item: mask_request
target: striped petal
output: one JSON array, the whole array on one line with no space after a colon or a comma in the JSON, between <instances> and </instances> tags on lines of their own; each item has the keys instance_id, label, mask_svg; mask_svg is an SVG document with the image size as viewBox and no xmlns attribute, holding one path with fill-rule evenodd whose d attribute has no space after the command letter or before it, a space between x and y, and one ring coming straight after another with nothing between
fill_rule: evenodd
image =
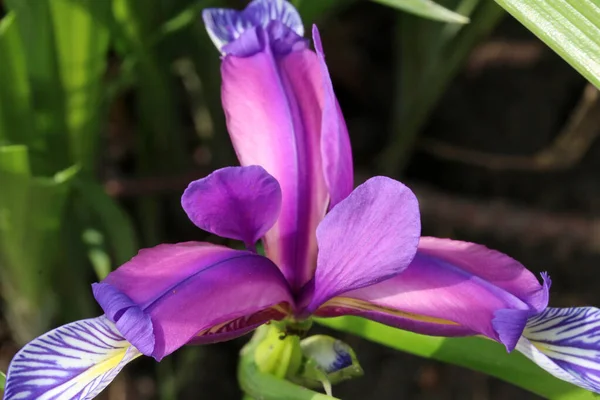
<instances>
[{"instance_id":1,"label":"striped petal","mask_svg":"<svg viewBox=\"0 0 600 400\"><path fill-rule=\"evenodd\" d=\"M103 316L97 318L78 321L62 326L35 339L18 352L11 362L8 372L4 400L68 400L66 399L83 400L94 398L110 383L127 363L142 354L123 338L113 323Z\"/></svg>"},{"instance_id":2,"label":"striped petal","mask_svg":"<svg viewBox=\"0 0 600 400\"><path fill-rule=\"evenodd\" d=\"M223 47L239 38L246 31L254 27L261 27L266 28L271 21L278 21L289 28L299 36L303 36L304 32L304 28L299 13L291 4L284 0L254 0L242 11L227 9L211 8L203 11L203 19L208 33L216 47L221 51Z\"/></svg>"},{"instance_id":3,"label":"striped petal","mask_svg":"<svg viewBox=\"0 0 600 400\"><path fill-rule=\"evenodd\" d=\"M593 307L583 307L581 308L549 308L529 320L516 349L522 353L541 367L556 377L597 393L600 393L600 310Z\"/></svg>"}]
</instances>

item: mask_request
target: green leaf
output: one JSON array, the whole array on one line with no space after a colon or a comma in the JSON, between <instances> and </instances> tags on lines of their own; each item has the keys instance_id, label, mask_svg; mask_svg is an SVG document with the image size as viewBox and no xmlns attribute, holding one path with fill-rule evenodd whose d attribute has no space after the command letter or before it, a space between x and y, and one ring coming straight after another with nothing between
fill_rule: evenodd
<instances>
[{"instance_id":1,"label":"green leaf","mask_svg":"<svg viewBox=\"0 0 600 400\"><path fill-rule=\"evenodd\" d=\"M103 85L109 41L109 29L105 22L110 17L110 1L82 0L51 0L49 4L52 18L58 67L65 101L65 119L68 129L68 140L70 147L70 159L73 164L77 163L86 169L91 170L95 164L95 156L100 130L106 107L102 102L104 90Z\"/></svg>"},{"instance_id":2,"label":"green leaf","mask_svg":"<svg viewBox=\"0 0 600 400\"><path fill-rule=\"evenodd\" d=\"M93 220L100 231L104 233L103 238L114 256L114 260L117 265L123 264L136 254L139 248L138 240L133 223L130 217L119 205L116 201L107 195L102 186L92 181L81 179L75 181L75 187L82 204L85 204L87 210L93 214ZM96 269L104 262L102 256L96 250L93 254L89 254ZM106 264L99 268L106 272ZM88 244L92 244L89 240L85 240Z\"/></svg>"},{"instance_id":3,"label":"green leaf","mask_svg":"<svg viewBox=\"0 0 600 400\"><path fill-rule=\"evenodd\" d=\"M439 21L453 23L464 24L469 22L469 18L446 8L430 0L371 0L377 3L381 4L423 17Z\"/></svg>"},{"instance_id":4,"label":"green leaf","mask_svg":"<svg viewBox=\"0 0 600 400\"><path fill-rule=\"evenodd\" d=\"M0 282L6 306L6 316L17 341L24 343L46 330L55 311L55 293L52 287L52 278L56 276L53 262L59 253L61 242L61 230L64 207L70 192L72 176L77 172L77 168L70 168L50 177L35 177L31 175L28 154L26 146L0 146L0 186L2 190L0 202ZM64 282L70 277L60 277Z\"/></svg>"},{"instance_id":5,"label":"green leaf","mask_svg":"<svg viewBox=\"0 0 600 400\"><path fill-rule=\"evenodd\" d=\"M35 128L31 118L32 112L30 101L30 89L25 66L25 60L14 12L10 13L0 21L0 65L0 144L18 143L36 146L35 139Z\"/></svg>"},{"instance_id":6,"label":"green leaf","mask_svg":"<svg viewBox=\"0 0 600 400\"><path fill-rule=\"evenodd\" d=\"M50 173L65 168L71 164L68 158L67 126L65 118L65 110L64 93L59 70L51 11L48 0L6 0L5 5L14 13L21 40L27 75L30 87L33 114L29 116L33 119L38 137L36 137L38 147L31 147L32 156L38 150L46 155L41 169L33 168L39 172Z\"/></svg>"},{"instance_id":7,"label":"green leaf","mask_svg":"<svg viewBox=\"0 0 600 400\"><path fill-rule=\"evenodd\" d=\"M4 390L5 387L6 377L4 373L0 371L0 390Z\"/></svg>"},{"instance_id":8,"label":"green leaf","mask_svg":"<svg viewBox=\"0 0 600 400\"><path fill-rule=\"evenodd\" d=\"M503 346L490 340L476 337L460 338L445 338L421 335L397 329L358 317L341 317L328 319L318 319L317 322L331 328L351 333L380 344L399 350L420 356L458 365L486 373L514 384L546 398L556 400L591 400L597 398L595 394L558 379L543 370L516 351L508 354Z\"/></svg>"},{"instance_id":9,"label":"green leaf","mask_svg":"<svg viewBox=\"0 0 600 400\"><path fill-rule=\"evenodd\" d=\"M497 3L505 9L562 57L592 83L600 89L600 3L596 0L526 0L496 0Z\"/></svg>"},{"instance_id":10,"label":"green leaf","mask_svg":"<svg viewBox=\"0 0 600 400\"><path fill-rule=\"evenodd\" d=\"M441 0L444 5L470 17L471 23L463 25L447 23L443 24L404 13L399 14L397 28L397 87L394 108L393 135L380 160L382 168L387 175L393 176L403 169L409 160L419 132L440 98L475 46L484 38L488 36L506 13L496 4L487 0Z\"/></svg>"}]
</instances>

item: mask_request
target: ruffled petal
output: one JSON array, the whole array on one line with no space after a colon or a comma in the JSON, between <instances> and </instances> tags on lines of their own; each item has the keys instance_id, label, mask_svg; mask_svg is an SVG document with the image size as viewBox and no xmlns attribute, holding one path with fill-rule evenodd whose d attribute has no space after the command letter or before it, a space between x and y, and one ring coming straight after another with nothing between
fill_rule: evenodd
<instances>
[{"instance_id":1,"label":"ruffled petal","mask_svg":"<svg viewBox=\"0 0 600 400\"><path fill-rule=\"evenodd\" d=\"M312 277L316 258L316 244L315 229L327 210L328 194L324 178L321 157L322 80L319 61L315 53L309 50L295 51L284 57L276 58L268 47L264 52L260 52L250 57L225 56L222 65L222 98L229 132L241 166L260 165L279 182L282 192L282 203L280 216L277 222L266 235L265 246L268 256L280 267L293 289L297 290Z\"/></svg>"},{"instance_id":2,"label":"ruffled petal","mask_svg":"<svg viewBox=\"0 0 600 400\"><path fill-rule=\"evenodd\" d=\"M333 316L345 314L359 315L389 325L423 334L443 336L459 336L481 334L503 343L509 351L515 347L531 314L531 308L516 296L468 271L459 268L443 259L430 256L419 251L409 267L400 274L383 282L344 294L325 303L316 313L321 316Z\"/></svg>"},{"instance_id":3,"label":"ruffled petal","mask_svg":"<svg viewBox=\"0 0 600 400\"><path fill-rule=\"evenodd\" d=\"M103 282L94 285L94 295L105 312L118 323L130 327L143 326L148 316L151 320L154 345L151 352L143 352L159 360L198 336L219 333L228 335L225 339L216 337L214 341L225 340L244 334L258 325L272 319L281 319L293 303L287 283L276 266L268 259L251 252L234 250L206 243L189 242L170 245L163 245L143 250L129 262L110 274ZM135 333L121 332L132 344L148 336L144 329ZM281 311L274 315L272 309Z\"/></svg>"},{"instance_id":4,"label":"ruffled petal","mask_svg":"<svg viewBox=\"0 0 600 400\"><path fill-rule=\"evenodd\" d=\"M321 304L333 297L349 291L372 285L397 275L409 265L415 255L420 233L420 219L417 199L411 191L401 183L386 177L374 177L361 185L329 212L318 228L317 235L319 249L317 265L313 286L307 286L307 294L312 290L312 298L306 312L312 312Z\"/></svg>"},{"instance_id":5,"label":"ruffled petal","mask_svg":"<svg viewBox=\"0 0 600 400\"><path fill-rule=\"evenodd\" d=\"M104 316L97 318L77 321L58 328L35 339L23 347L12 360L8 372L4 400L54 400L58 399L87 400L96 397L116 376L127 363L141 355L139 351L124 339L113 323Z\"/></svg>"},{"instance_id":6,"label":"ruffled petal","mask_svg":"<svg viewBox=\"0 0 600 400\"><path fill-rule=\"evenodd\" d=\"M281 190L278 182L260 166L250 166L246 167L230 167L217 170L205 178L192 182L185 191L182 197L182 206L190 219L197 227L222 237L244 241L248 248L254 248L254 244L270 229L278 218L281 207Z\"/></svg>"},{"instance_id":7,"label":"ruffled petal","mask_svg":"<svg viewBox=\"0 0 600 400\"><path fill-rule=\"evenodd\" d=\"M319 32L315 24L313 27L313 40L321 68L323 91L323 112L321 138L321 150L325 180L329 189L330 199L329 209L333 207L350 194L353 188L353 166L351 146L345 121L335 95L325 58Z\"/></svg>"},{"instance_id":8,"label":"ruffled petal","mask_svg":"<svg viewBox=\"0 0 600 400\"><path fill-rule=\"evenodd\" d=\"M550 308L529 320L522 337L517 346L518 350L544 369L556 377L596 393L600 393L600 310L593 307L584 307L580 308Z\"/></svg>"},{"instance_id":9,"label":"ruffled petal","mask_svg":"<svg viewBox=\"0 0 600 400\"><path fill-rule=\"evenodd\" d=\"M208 33L218 50L223 50L223 47L239 38L245 32L254 27L259 27L267 28L271 21L277 21L291 30L298 36L302 37L304 34L304 27L300 16L295 8L288 2L284 0L254 0L242 11L227 9L212 8L204 10L202 15Z\"/></svg>"}]
</instances>

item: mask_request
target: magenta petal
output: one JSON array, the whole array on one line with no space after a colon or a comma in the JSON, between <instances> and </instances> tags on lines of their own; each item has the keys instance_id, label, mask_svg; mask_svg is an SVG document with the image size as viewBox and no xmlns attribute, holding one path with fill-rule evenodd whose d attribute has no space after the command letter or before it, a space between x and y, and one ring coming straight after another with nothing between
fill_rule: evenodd
<instances>
[{"instance_id":1,"label":"magenta petal","mask_svg":"<svg viewBox=\"0 0 600 400\"><path fill-rule=\"evenodd\" d=\"M524 267L521 263L502 253L474 243L431 237L422 237L419 243L419 253L441 259L455 267L479 277L504 290L516 296L537 312L543 311L548 306L550 281L546 274L542 274L543 284L541 286L535 275Z\"/></svg>"},{"instance_id":2,"label":"magenta petal","mask_svg":"<svg viewBox=\"0 0 600 400\"><path fill-rule=\"evenodd\" d=\"M313 40L321 68L324 101L321 137L321 148L325 178L330 193L330 209L349 195L353 188L353 166L351 146L345 121L335 95L327 66L317 25L313 25Z\"/></svg>"},{"instance_id":3,"label":"magenta petal","mask_svg":"<svg viewBox=\"0 0 600 400\"><path fill-rule=\"evenodd\" d=\"M182 197L182 205L188 216L195 225L204 230L223 237L244 241L249 248L270 229L278 218L281 206L281 190L277 181L260 166L250 166L246 167L230 167L217 170L205 178L192 182L185 191Z\"/></svg>"},{"instance_id":4,"label":"magenta petal","mask_svg":"<svg viewBox=\"0 0 600 400\"><path fill-rule=\"evenodd\" d=\"M280 268L294 289L298 289L312 277L317 251L315 231L327 208L328 196L322 169L320 142L322 109L321 104L322 79L319 61L315 53L306 49L292 52L282 57L276 57L267 45L264 51L248 57L225 56L222 65L222 98L229 132L241 165L260 165L280 183L282 194L281 212L277 222L266 235L265 246L267 254Z\"/></svg>"},{"instance_id":5,"label":"magenta petal","mask_svg":"<svg viewBox=\"0 0 600 400\"><path fill-rule=\"evenodd\" d=\"M486 280L443 259L424 254L419 251L410 265L404 272L386 281L354 291L346 293L324 305L318 313L329 316L336 315L336 310L330 307L339 308L338 313L346 306L352 314L362 313L365 317L393 326L431 335L449 336L481 334L503 343L509 351L515 347L527 320L534 313L530 306L514 295ZM492 263L486 266L491 276L496 268Z\"/></svg>"},{"instance_id":6,"label":"magenta petal","mask_svg":"<svg viewBox=\"0 0 600 400\"><path fill-rule=\"evenodd\" d=\"M248 327L252 328L271 319L280 319L293 303L287 283L277 267L268 259L250 252L234 250L210 244L189 242L170 245L163 245L143 250L129 262L110 274L97 288L104 286L103 292L107 293L106 286L112 287L118 301L111 301L111 296L101 296L95 291L96 298L108 316L117 320L129 317L124 313L135 308L144 312L152 321L155 345L151 355L158 360L199 336L225 332L232 338L248 332ZM137 338L121 332L132 344ZM132 314L130 322L139 315ZM275 316L271 309L278 311Z\"/></svg>"},{"instance_id":7,"label":"magenta petal","mask_svg":"<svg viewBox=\"0 0 600 400\"><path fill-rule=\"evenodd\" d=\"M308 312L315 310L320 304L341 293L377 283L397 275L407 267L415 255L420 233L420 219L417 199L411 191L401 183L386 177L374 177L361 185L329 212L318 228L317 237L319 248L318 259L314 282L314 291Z\"/></svg>"}]
</instances>

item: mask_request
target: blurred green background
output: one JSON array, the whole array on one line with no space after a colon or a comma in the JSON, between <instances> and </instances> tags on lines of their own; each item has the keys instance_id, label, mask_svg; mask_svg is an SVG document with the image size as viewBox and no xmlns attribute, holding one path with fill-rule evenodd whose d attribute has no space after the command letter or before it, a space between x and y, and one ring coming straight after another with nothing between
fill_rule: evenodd
<instances>
[{"instance_id":1,"label":"blurred green background","mask_svg":"<svg viewBox=\"0 0 600 400\"><path fill-rule=\"evenodd\" d=\"M424 0L295 0L307 26L316 21L321 30L334 85L348 122L356 162L357 182L379 173L407 180L420 198L425 233L481 242L509 253L536 271L549 270L556 284L554 305L599 304L600 219L599 146L593 142L600 131L598 85L600 77L600 8L592 2L531 1L529 9L521 10L519 1L445 0L437 4ZM23 344L56 325L99 314L89 286L134 255L140 247L183 240L223 240L207 236L190 224L179 206L179 197L188 183L219 167L237 164L226 130L220 102L219 54L210 42L200 18L201 9L214 6L242 8L245 1L231 0L0 0L0 371L6 371L10 358ZM532 394L476 372L419 359L345 335L357 351L367 375L363 380L343 384L335 394L343 398L479 399L538 398ZM107 399L239 398L234 372L242 339L232 343L184 350L156 365L148 360L135 362L103 395ZM553 48L559 56L533 35L529 29ZM358 333L351 325L336 327Z\"/></svg>"}]
</instances>

